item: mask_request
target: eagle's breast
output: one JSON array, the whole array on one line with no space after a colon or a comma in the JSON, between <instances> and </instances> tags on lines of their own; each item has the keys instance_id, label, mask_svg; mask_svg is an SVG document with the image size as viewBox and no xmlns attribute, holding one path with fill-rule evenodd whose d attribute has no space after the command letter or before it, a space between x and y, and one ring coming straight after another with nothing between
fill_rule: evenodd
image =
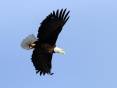
<instances>
[{"instance_id":1,"label":"eagle's breast","mask_svg":"<svg viewBox=\"0 0 117 88\"><path fill-rule=\"evenodd\" d=\"M44 52L49 53L54 53L54 51L55 45L51 46L53 45L47 44L40 44L40 47Z\"/></svg>"}]
</instances>

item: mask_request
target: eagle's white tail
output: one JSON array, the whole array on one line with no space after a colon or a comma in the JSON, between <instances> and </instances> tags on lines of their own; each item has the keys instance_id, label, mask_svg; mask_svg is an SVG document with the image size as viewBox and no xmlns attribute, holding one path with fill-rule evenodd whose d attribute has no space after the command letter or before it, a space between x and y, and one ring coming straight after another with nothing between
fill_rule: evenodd
<instances>
[{"instance_id":1,"label":"eagle's white tail","mask_svg":"<svg viewBox=\"0 0 117 88\"><path fill-rule=\"evenodd\" d=\"M33 44L37 39L33 34L28 35L25 39L23 39L21 43L21 47L24 49L29 50L31 49L29 45Z\"/></svg>"},{"instance_id":2,"label":"eagle's white tail","mask_svg":"<svg viewBox=\"0 0 117 88\"><path fill-rule=\"evenodd\" d=\"M58 47L55 47L54 50L55 53L59 53L64 55L65 53L66 52L62 49Z\"/></svg>"}]
</instances>

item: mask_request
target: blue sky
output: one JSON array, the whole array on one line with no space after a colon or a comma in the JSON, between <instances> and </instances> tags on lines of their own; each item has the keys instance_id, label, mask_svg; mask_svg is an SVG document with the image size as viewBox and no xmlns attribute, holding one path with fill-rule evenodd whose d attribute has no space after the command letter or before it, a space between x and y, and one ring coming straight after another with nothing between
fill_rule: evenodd
<instances>
[{"instance_id":1,"label":"blue sky","mask_svg":"<svg viewBox=\"0 0 117 88\"><path fill-rule=\"evenodd\" d=\"M0 3L0 41L1 39L0 48L0 88L47 88L45 87L52 88L117 88L117 44L117 0L60 0L5 0L1 0ZM35 71L30 59L31 57L32 51L28 51L24 50L19 46L23 38L30 34L37 34L38 27L40 26L40 22L52 11L58 9L67 8L71 11L70 15L70 19L64 27L64 29L61 33L57 42L57 46L65 48L66 54L62 55L55 54L52 61L53 67L52 72L56 73L52 76L47 75L43 77L35 74Z\"/></svg>"}]
</instances>

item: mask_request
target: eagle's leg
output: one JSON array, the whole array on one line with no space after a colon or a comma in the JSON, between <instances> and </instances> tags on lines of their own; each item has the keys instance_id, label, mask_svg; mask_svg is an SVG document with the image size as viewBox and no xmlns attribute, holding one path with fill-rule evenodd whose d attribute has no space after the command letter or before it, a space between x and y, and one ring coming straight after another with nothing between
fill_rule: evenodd
<instances>
[{"instance_id":1,"label":"eagle's leg","mask_svg":"<svg viewBox=\"0 0 117 88\"><path fill-rule=\"evenodd\" d=\"M65 54L65 53L64 49L57 47L55 47L54 50L55 53L64 54Z\"/></svg>"}]
</instances>

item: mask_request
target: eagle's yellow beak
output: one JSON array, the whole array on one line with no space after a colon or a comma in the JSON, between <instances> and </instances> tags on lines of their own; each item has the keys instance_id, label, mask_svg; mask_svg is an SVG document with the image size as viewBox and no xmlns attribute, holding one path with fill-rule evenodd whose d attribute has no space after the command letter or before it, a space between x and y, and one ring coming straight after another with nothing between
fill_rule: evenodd
<instances>
[{"instance_id":1,"label":"eagle's yellow beak","mask_svg":"<svg viewBox=\"0 0 117 88\"><path fill-rule=\"evenodd\" d=\"M29 43L29 48L32 49L34 48L36 44L34 43L30 44Z\"/></svg>"}]
</instances>

